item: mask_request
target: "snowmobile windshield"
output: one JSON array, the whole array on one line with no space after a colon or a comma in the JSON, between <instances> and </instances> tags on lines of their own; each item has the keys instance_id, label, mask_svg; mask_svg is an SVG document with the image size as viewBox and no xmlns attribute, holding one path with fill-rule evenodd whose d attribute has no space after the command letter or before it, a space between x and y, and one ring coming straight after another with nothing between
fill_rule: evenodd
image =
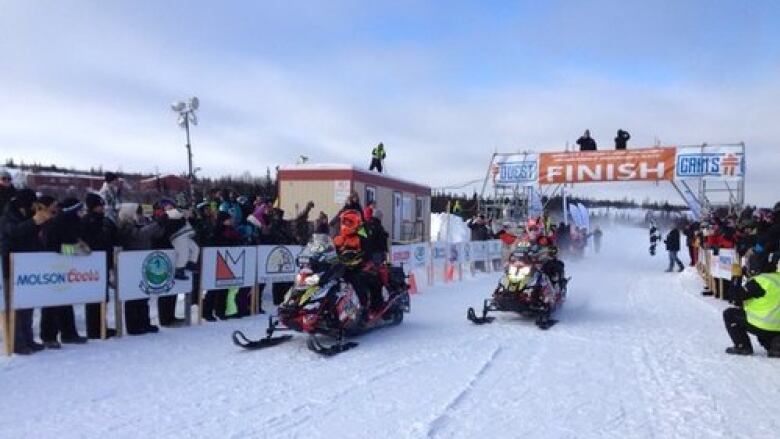
<instances>
[{"instance_id":1,"label":"snowmobile windshield","mask_svg":"<svg viewBox=\"0 0 780 439\"><path fill-rule=\"evenodd\" d=\"M320 270L322 264L330 264L337 260L337 255L335 247L330 237L326 234L314 234L309 242L304 248L298 257L298 263L299 267L309 267L316 272Z\"/></svg>"}]
</instances>

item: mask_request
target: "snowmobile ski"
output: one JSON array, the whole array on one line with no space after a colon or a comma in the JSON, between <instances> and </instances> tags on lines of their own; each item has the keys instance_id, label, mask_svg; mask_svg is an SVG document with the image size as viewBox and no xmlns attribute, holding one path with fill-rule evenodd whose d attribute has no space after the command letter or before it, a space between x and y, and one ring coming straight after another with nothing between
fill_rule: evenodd
<instances>
[{"instance_id":1,"label":"snowmobile ski","mask_svg":"<svg viewBox=\"0 0 780 439\"><path fill-rule=\"evenodd\" d=\"M292 339L292 335L286 335L275 337L270 337L270 336L256 340L249 340L242 331L234 331L232 335L233 344L248 350L256 350L276 346Z\"/></svg>"},{"instance_id":2,"label":"snowmobile ski","mask_svg":"<svg viewBox=\"0 0 780 439\"><path fill-rule=\"evenodd\" d=\"M483 315L480 317L477 316L475 311L473 307L469 307L467 313L467 318L475 324L480 325L493 322L496 317L492 317L487 316L487 309L483 309Z\"/></svg>"},{"instance_id":3,"label":"snowmobile ski","mask_svg":"<svg viewBox=\"0 0 780 439\"><path fill-rule=\"evenodd\" d=\"M546 330L558 323L558 320L547 318L543 318L545 319L539 318L536 322L537 327L542 330Z\"/></svg>"},{"instance_id":4,"label":"snowmobile ski","mask_svg":"<svg viewBox=\"0 0 780 439\"><path fill-rule=\"evenodd\" d=\"M307 341L307 347L312 351L320 355L327 357L331 357L358 346L358 342L345 342L341 339L336 343L327 347L323 344L312 334Z\"/></svg>"}]
</instances>

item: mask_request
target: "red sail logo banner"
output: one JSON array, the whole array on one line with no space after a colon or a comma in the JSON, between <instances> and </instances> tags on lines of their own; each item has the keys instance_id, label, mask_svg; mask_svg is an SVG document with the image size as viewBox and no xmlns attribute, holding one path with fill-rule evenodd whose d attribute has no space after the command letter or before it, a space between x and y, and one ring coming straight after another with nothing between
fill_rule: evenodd
<instances>
[{"instance_id":1,"label":"red sail logo banner","mask_svg":"<svg viewBox=\"0 0 780 439\"><path fill-rule=\"evenodd\" d=\"M583 183L592 182L627 181L654 181L665 180L670 181L674 178L676 147L658 147L653 148L634 150L545 153L539 154L539 184Z\"/></svg>"}]
</instances>

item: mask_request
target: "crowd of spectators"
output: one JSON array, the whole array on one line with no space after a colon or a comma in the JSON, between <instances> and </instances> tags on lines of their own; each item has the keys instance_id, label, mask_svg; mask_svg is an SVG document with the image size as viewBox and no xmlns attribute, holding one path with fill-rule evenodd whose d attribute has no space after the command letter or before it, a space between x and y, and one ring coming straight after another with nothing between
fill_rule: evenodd
<instances>
[{"instance_id":1,"label":"crowd of spectators","mask_svg":"<svg viewBox=\"0 0 780 439\"><path fill-rule=\"evenodd\" d=\"M330 222L323 211L314 219L310 218L315 204L310 202L293 220L285 220L283 211L274 205L273 200L238 193L230 188L211 191L197 204L187 203L185 196L174 199L160 199L149 208L136 203L122 202L122 179L114 173L105 173L105 182L99 192L87 194L83 199L70 198L56 199L28 188L18 189L12 185L10 175L0 171L0 250L5 276L9 273L10 252L39 252L50 251L72 254L106 251L108 270L112 270L114 249L138 250L177 249L176 278L193 280L193 296L197 298L199 289L197 273L199 246L280 245L305 244L313 232L330 233ZM77 332L73 306L48 307L41 310L40 327L41 344L34 339L33 310L16 310L14 351L19 354L30 354L46 348L57 349L64 343L85 343L87 338L100 338L100 304L88 304L86 308L86 338ZM209 291L203 299L202 317L208 321L249 316L249 288L237 292L225 290ZM139 335L158 332L159 328L150 321L149 299L128 301L125 305L125 321L128 335ZM158 320L163 327L177 327L184 325L184 319L176 316L177 296L165 296L158 299ZM109 327L107 336L114 336L117 332ZM274 288L286 288L281 284L274 284Z\"/></svg>"}]
</instances>

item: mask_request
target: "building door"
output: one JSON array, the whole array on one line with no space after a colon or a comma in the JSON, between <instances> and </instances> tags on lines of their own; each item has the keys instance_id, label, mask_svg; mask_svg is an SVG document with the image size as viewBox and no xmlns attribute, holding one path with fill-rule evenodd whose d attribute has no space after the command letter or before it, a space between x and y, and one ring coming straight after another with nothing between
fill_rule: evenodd
<instances>
[{"instance_id":1,"label":"building door","mask_svg":"<svg viewBox=\"0 0 780 439\"><path fill-rule=\"evenodd\" d=\"M402 205L402 194L399 192L393 192L393 222L392 227L393 233L392 240L400 240L401 236L402 214L403 214Z\"/></svg>"}]
</instances>

